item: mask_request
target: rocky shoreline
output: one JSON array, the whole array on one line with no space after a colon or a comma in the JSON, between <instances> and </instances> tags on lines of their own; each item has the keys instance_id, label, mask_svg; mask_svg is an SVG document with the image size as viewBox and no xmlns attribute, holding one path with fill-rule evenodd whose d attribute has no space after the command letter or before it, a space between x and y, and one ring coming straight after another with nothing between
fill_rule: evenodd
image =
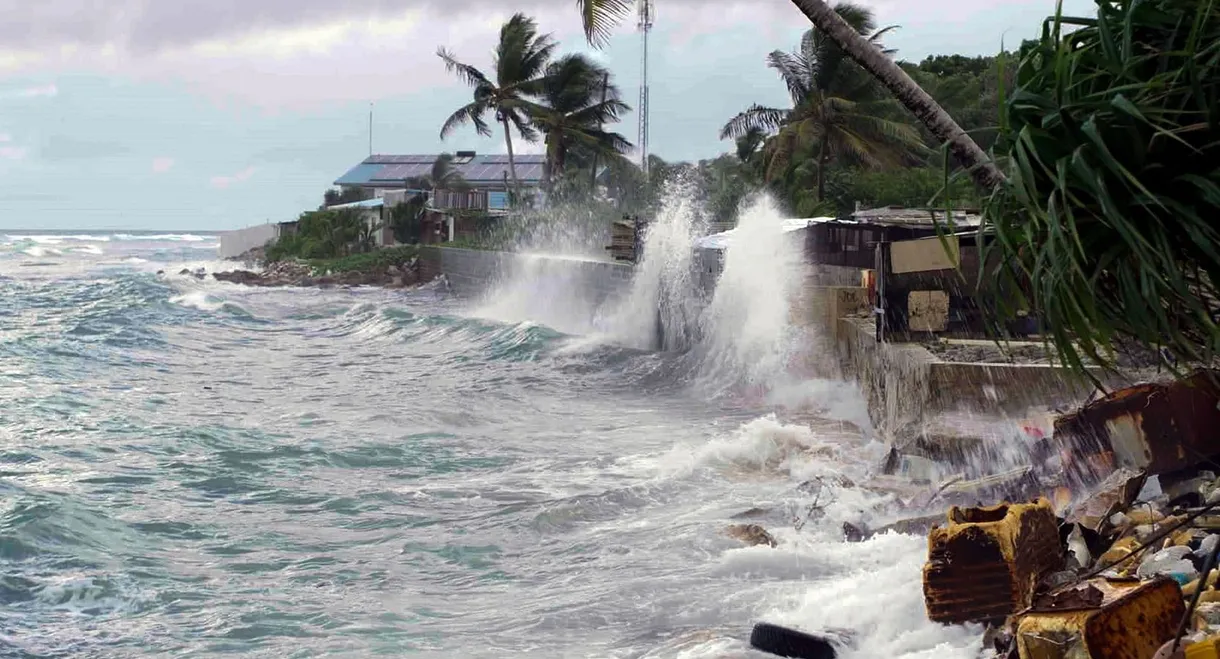
<instances>
[{"instance_id":1,"label":"rocky shoreline","mask_svg":"<svg viewBox=\"0 0 1220 659\"><path fill-rule=\"evenodd\" d=\"M275 262L258 271L243 269L211 273L216 280L244 285L263 287L328 287L375 286L389 288L404 288L422 283L417 258L399 265L393 264L371 268L339 272L323 271L305 262L295 260ZM197 274L184 270L184 274Z\"/></svg>"}]
</instances>

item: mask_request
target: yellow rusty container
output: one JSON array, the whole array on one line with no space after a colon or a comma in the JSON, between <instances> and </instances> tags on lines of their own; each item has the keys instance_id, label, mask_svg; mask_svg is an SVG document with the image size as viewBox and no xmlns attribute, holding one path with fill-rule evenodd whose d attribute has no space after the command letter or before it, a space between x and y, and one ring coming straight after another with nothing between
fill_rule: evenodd
<instances>
[{"instance_id":1,"label":"yellow rusty container","mask_svg":"<svg viewBox=\"0 0 1220 659\"><path fill-rule=\"evenodd\" d=\"M1196 643L1185 646L1184 651L1184 655L1185 659L1220 659L1220 636L1213 636Z\"/></svg>"},{"instance_id":2,"label":"yellow rusty container","mask_svg":"<svg viewBox=\"0 0 1220 659\"><path fill-rule=\"evenodd\" d=\"M1036 609L1022 615L1017 623L1016 636L1021 659L1149 659L1174 635L1185 610L1180 587L1173 579L1162 578L1148 582L1099 578L1075 586L1063 588L1040 600Z\"/></svg>"},{"instance_id":3,"label":"yellow rusty container","mask_svg":"<svg viewBox=\"0 0 1220 659\"><path fill-rule=\"evenodd\" d=\"M1009 504L980 508L950 508L947 527L931 529L928 537L929 555L923 573L925 603L928 616L933 621L947 623L999 620L1030 605L1036 583L1041 576L1062 566L1063 556L1056 519L1049 501L1041 497L1035 503Z\"/></svg>"}]
</instances>

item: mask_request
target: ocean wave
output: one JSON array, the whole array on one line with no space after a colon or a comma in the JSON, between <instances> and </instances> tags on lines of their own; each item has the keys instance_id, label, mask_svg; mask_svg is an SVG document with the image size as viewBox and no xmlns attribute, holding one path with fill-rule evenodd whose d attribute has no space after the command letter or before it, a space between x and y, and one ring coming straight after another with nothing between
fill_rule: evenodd
<instances>
[{"instance_id":1,"label":"ocean wave","mask_svg":"<svg viewBox=\"0 0 1220 659\"><path fill-rule=\"evenodd\" d=\"M192 234L131 234L121 233L111 235L115 240L126 241L157 242L202 242L207 240L212 236Z\"/></svg>"},{"instance_id":2,"label":"ocean wave","mask_svg":"<svg viewBox=\"0 0 1220 659\"><path fill-rule=\"evenodd\" d=\"M19 251L22 253L35 258L43 258L47 256L55 256L62 255L63 252L54 248L33 246Z\"/></svg>"}]
</instances>

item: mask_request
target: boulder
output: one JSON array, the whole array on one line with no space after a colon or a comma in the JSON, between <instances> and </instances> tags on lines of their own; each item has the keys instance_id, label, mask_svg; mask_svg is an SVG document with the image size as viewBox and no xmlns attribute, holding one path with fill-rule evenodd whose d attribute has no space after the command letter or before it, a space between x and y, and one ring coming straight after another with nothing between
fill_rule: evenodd
<instances>
[{"instance_id":1,"label":"boulder","mask_svg":"<svg viewBox=\"0 0 1220 659\"><path fill-rule=\"evenodd\" d=\"M729 526L726 530L727 535L743 542L750 546L766 545L773 548L778 544L774 537L761 526L754 524L738 524Z\"/></svg>"},{"instance_id":2,"label":"boulder","mask_svg":"<svg viewBox=\"0 0 1220 659\"><path fill-rule=\"evenodd\" d=\"M263 276L257 273L246 270L235 270L233 271L213 273L213 278L217 280L246 285L262 285Z\"/></svg>"}]
</instances>

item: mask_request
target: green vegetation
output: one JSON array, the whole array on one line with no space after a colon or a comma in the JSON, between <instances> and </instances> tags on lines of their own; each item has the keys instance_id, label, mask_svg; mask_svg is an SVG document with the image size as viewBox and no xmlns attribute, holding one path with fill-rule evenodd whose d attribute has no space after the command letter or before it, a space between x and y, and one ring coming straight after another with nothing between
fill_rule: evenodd
<instances>
[{"instance_id":1,"label":"green vegetation","mask_svg":"<svg viewBox=\"0 0 1220 659\"><path fill-rule=\"evenodd\" d=\"M355 187L343 187L329 189L325 192L323 204L318 210L323 210L328 207L355 202L364 201L373 198L373 193L370 189Z\"/></svg>"},{"instance_id":2,"label":"green vegetation","mask_svg":"<svg viewBox=\"0 0 1220 659\"><path fill-rule=\"evenodd\" d=\"M426 211L426 198L421 195L415 195L403 203L398 204L391 208L389 222L395 241L399 243L408 244L418 243L421 237L424 216Z\"/></svg>"},{"instance_id":3,"label":"green vegetation","mask_svg":"<svg viewBox=\"0 0 1220 659\"><path fill-rule=\"evenodd\" d=\"M502 26L493 62L496 77L490 78L476 67L460 62L444 48L438 49L438 55L444 62L448 70L456 74L474 89L472 101L454 112L443 124L440 133L442 140L461 125L472 123L480 135L491 136L491 131L484 118L488 112L494 113L497 121L502 124L514 191L520 193L520 184L516 171L512 139L512 127L525 141L536 141L537 133L524 109L527 97L539 93L540 80L557 45L549 35L540 35L534 20L518 13Z\"/></svg>"},{"instance_id":4,"label":"green vegetation","mask_svg":"<svg viewBox=\"0 0 1220 659\"><path fill-rule=\"evenodd\" d=\"M379 226L369 226L358 209L346 209L310 211L302 213L297 220L295 231L278 239L267 247L265 259L268 263L295 258L312 259L332 259L370 251L375 248L374 235Z\"/></svg>"},{"instance_id":5,"label":"green vegetation","mask_svg":"<svg viewBox=\"0 0 1220 659\"><path fill-rule=\"evenodd\" d=\"M1209 362L1220 348L1217 303L1220 298L1220 143L1220 14L1212 2L1181 0L1098 0L1095 18L1055 17L1047 22L1040 40L1023 48L1013 93L1007 99L997 147L1007 179L986 201L986 229L996 236L986 252L1002 264L985 277L999 276L1013 285L1029 281L1026 298L1001 309L1001 320L1023 305L1039 310L1064 361L1079 368L1082 357L1111 366L1113 345L1128 339L1145 346L1162 346L1181 362Z\"/></svg>"},{"instance_id":6,"label":"green vegetation","mask_svg":"<svg viewBox=\"0 0 1220 659\"><path fill-rule=\"evenodd\" d=\"M593 166L598 157L605 164L630 151L632 145L622 135L605 130L605 124L614 123L631 108L621 101L619 89L611 82L611 73L583 55L568 55L553 59L559 44L548 34L539 34L535 20L518 12L502 27L493 60L494 79L473 66L460 62L443 47L437 51L448 69L473 88L473 100L454 112L441 127L441 137L445 138L460 126L471 123L480 135L491 136L491 129L484 117L490 111L502 126L516 201L520 201L521 188L516 171L512 134L514 130L524 141L533 142L545 135L548 185Z\"/></svg>"},{"instance_id":7,"label":"green vegetation","mask_svg":"<svg viewBox=\"0 0 1220 659\"><path fill-rule=\"evenodd\" d=\"M385 271L390 265L399 266L408 263L418 256L419 247L415 245L404 245L334 258L309 259L305 261L313 268L316 273L324 273L341 274L347 272L378 272Z\"/></svg>"},{"instance_id":8,"label":"green vegetation","mask_svg":"<svg viewBox=\"0 0 1220 659\"><path fill-rule=\"evenodd\" d=\"M893 169L916 161L924 146L914 126L904 117L899 106L871 76L847 57L843 50L818 30L808 30L796 52L773 51L768 57L768 66L778 72L791 97L792 109L780 109L755 105L730 120L721 131L721 138L741 138L763 131L770 135L762 145L762 179L768 184L794 193L793 203L798 208L812 207L825 201L827 173L831 166L865 169ZM836 13L875 45L888 30L877 30L870 10L847 3L836 6ZM813 198L807 198L808 183L813 183Z\"/></svg>"}]
</instances>

